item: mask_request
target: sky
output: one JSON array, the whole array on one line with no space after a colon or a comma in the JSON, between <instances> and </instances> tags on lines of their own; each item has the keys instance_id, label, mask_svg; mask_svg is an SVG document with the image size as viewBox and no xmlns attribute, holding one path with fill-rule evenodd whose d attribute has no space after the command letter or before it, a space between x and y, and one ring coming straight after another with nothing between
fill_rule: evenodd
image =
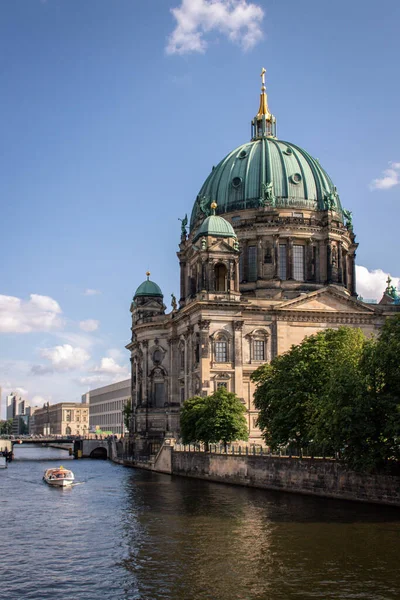
<instances>
[{"instance_id":1,"label":"sky","mask_svg":"<svg viewBox=\"0 0 400 600\"><path fill-rule=\"evenodd\" d=\"M359 246L357 253L358 292L365 298L381 298L388 273L399 284L398 242L400 174L400 130L398 114L400 83L398 74L400 3L396 0L338 0L329 3L314 0L160 0L3 0L0 4L0 197L1 209L0 266L0 384L3 397L13 390L39 406L44 402L79 401L86 391L129 377L130 303L147 270L162 289L168 307L172 293L179 297L179 268L176 255L180 236L180 219L190 213L197 194L210 171L228 152L250 139L250 122L258 110L261 68L265 66L269 105L278 122L278 137L304 147L327 170L337 187L343 206L352 211L354 228Z\"/></svg>"}]
</instances>

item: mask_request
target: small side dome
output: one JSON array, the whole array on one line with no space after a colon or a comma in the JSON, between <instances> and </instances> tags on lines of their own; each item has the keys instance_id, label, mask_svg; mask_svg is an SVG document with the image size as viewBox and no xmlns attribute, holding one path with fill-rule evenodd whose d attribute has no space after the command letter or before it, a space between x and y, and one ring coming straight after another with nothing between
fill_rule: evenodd
<instances>
[{"instance_id":1,"label":"small side dome","mask_svg":"<svg viewBox=\"0 0 400 600\"><path fill-rule=\"evenodd\" d=\"M163 294L159 286L154 282L149 279L150 272L147 273L147 278L137 289L134 295L134 299L138 297L148 296L153 297L159 297L163 298Z\"/></svg>"},{"instance_id":2,"label":"small side dome","mask_svg":"<svg viewBox=\"0 0 400 600\"><path fill-rule=\"evenodd\" d=\"M193 239L193 243L197 241L201 237L205 236L209 236L225 238L237 238L236 234L231 224L222 217L215 215L215 209L217 206L214 202L211 206L214 214L207 217L202 223Z\"/></svg>"}]
</instances>

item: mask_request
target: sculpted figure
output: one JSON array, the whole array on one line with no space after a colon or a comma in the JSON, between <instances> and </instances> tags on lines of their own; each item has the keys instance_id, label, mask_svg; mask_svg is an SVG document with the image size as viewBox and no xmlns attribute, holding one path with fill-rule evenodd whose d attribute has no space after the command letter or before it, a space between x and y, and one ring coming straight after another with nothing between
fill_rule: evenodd
<instances>
[{"instance_id":1,"label":"sculpted figure","mask_svg":"<svg viewBox=\"0 0 400 600\"><path fill-rule=\"evenodd\" d=\"M186 213L185 216L183 219L177 219L181 221L181 237L182 237L186 238L187 232L186 227L188 223L188 218Z\"/></svg>"}]
</instances>

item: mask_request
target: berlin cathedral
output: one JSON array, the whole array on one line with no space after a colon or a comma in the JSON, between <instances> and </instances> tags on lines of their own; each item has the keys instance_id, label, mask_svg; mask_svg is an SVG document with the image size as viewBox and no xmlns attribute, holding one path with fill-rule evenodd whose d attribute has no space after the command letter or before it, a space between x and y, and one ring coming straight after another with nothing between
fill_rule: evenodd
<instances>
[{"instance_id":1,"label":"berlin cathedral","mask_svg":"<svg viewBox=\"0 0 400 600\"><path fill-rule=\"evenodd\" d=\"M380 304L367 304L357 299L355 274L356 242L351 212L343 207L336 187L317 159L299 146L277 138L276 119L269 109L263 68L259 109L251 123L252 139L228 153L207 177L194 203L189 224L187 217L182 222L178 255L180 270L180 298L178 303L172 296L172 310L167 314L162 289L148 277L136 290L130 309L132 315L131 342L126 346L131 356L131 389L133 413L129 439L137 452L148 454L156 452L165 437L179 438L180 407L185 400L195 395L209 395L222 386L237 395L246 407L250 442L261 442L253 400L254 386L250 377L256 368L318 331L343 325L362 328L367 335L378 331L386 317L400 311L397 295L389 280Z\"/></svg>"}]
</instances>

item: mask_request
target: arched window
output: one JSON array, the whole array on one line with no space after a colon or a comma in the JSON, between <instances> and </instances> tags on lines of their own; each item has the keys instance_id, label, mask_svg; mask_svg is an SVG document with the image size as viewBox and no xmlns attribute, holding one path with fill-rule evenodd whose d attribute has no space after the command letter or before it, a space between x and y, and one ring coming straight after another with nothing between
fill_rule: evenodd
<instances>
[{"instance_id":1,"label":"arched window","mask_svg":"<svg viewBox=\"0 0 400 600\"><path fill-rule=\"evenodd\" d=\"M227 291L227 269L225 265L221 264L217 264L214 271L215 275L215 291L223 292Z\"/></svg>"},{"instance_id":2,"label":"arched window","mask_svg":"<svg viewBox=\"0 0 400 600\"><path fill-rule=\"evenodd\" d=\"M220 331L213 335L213 347L214 361L217 363L226 363L230 361L230 351L229 336L224 331Z\"/></svg>"}]
</instances>

